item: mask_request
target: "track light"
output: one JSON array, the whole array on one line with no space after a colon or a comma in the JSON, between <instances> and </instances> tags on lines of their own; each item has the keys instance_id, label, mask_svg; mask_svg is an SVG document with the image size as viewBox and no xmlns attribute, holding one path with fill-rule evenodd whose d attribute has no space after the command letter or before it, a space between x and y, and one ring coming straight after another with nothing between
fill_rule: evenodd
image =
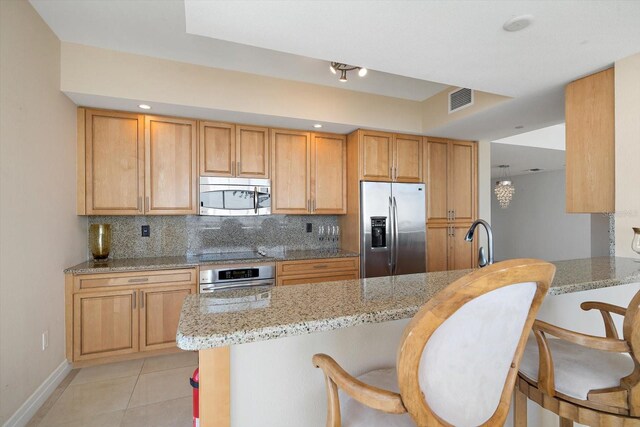
<instances>
[{"instance_id":1,"label":"track light","mask_svg":"<svg viewBox=\"0 0 640 427\"><path fill-rule=\"evenodd\" d=\"M339 81L343 83L347 81L347 72L350 71L357 70L360 77L363 77L367 75L368 71L365 67L361 67L348 65L343 63L335 62L331 62L329 68L332 73L336 75L340 71L340 76Z\"/></svg>"}]
</instances>

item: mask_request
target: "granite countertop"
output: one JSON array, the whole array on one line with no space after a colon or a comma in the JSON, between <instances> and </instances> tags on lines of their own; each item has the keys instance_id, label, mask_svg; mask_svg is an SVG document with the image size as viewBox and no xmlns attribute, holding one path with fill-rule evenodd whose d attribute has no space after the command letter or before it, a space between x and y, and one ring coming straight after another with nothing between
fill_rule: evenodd
<instances>
[{"instance_id":1,"label":"granite countertop","mask_svg":"<svg viewBox=\"0 0 640 427\"><path fill-rule=\"evenodd\" d=\"M412 317L422 305L442 289L472 270L459 270L355 280L275 287L250 291L237 291L226 293L215 293L187 296L183 305L177 336L177 345L186 350L199 350L344 328L366 323L376 323ZM557 269L549 294L554 295L640 282L640 264L633 259L602 257L555 262Z\"/></svg>"},{"instance_id":2,"label":"granite countertop","mask_svg":"<svg viewBox=\"0 0 640 427\"><path fill-rule=\"evenodd\" d=\"M350 257L359 257L358 253L340 250L316 249L318 250L289 250L273 253L261 258L238 258L221 261L201 261L197 257L181 256L170 257L138 258L110 259L104 262L90 260L65 269L63 273L82 274L88 274L118 272L151 270L185 268L203 265L238 263L253 263L329 258Z\"/></svg>"}]
</instances>

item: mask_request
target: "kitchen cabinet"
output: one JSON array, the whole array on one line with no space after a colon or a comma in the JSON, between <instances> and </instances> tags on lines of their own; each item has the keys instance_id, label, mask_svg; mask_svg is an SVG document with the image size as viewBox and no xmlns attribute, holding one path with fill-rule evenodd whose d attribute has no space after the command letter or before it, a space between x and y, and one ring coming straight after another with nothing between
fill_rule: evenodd
<instances>
[{"instance_id":1,"label":"kitchen cabinet","mask_svg":"<svg viewBox=\"0 0 640 427\"><path fill-rule=\"evenodd\" d=\"M150 214L159 215L196 214L197 167L196 121L166 117L146 116L129 113L79 108L78 113L78 145L77 214L82 215L135 215Z\"/></svg>"},{"instance_id":2,"label":"kitchen cabinet","mask_svg":"<svg viewBox=\"0 0 640 427\"><path fill-rule=\"evenodd\" d=\"M346 138L342 135L314 133L277 129L273 129L271 135L272 144L271 157L273 174L272 179L272 214L342 214L346 212Z\"/></svg>"},{"instance_id":3,"label":"kitchen cabinet","mask_svg":"<svg viewBox=\"0 0 640 427\"><path fill-rule=\"evenodd\" d=\"M476 219L477 203L477 147L475 142L425 137L425 156L427 192L426 203L427 220L428 224L443 223L467 223L472 222Z\"/></svg>"},{"instance_id":4,"label":"kitchen cabinet","mask_svg":"<svg viewBox=\"0 0 640 427\"><path fill-rule=\"evenodd\" d=\"M192 120L153 116L145 116L145 203L144 210L146 214L162 215L197 214L197 153L196 122Z\"/></svg>"},{"instance_id":5,"label":"kitchen cabinet","mask_svg":"<svg viewBox=\"0 0 640 427\"><path fill-rule=\"evenodd\" d=\"M418 136L398 134L365 130L359 130L355 132L359 141L360 151L360 179L371 181L416 182L422 182L422 137Z\"/></svg>"},{"instance_id":6,"label":"kitchen cabinet","mask_svg":"<svg viewBox=\"0 0 640 427\"><path fill-rule=\"evenodd\" d=\"M344 258L331 258L293 261L281 261L276 263L277 280L276 282L278 286L325 282L344 280L354 280L359 278L359 257L346 257Z\"/></svg>"},{"instance_id":7,"label":"kitchen cabinet","mask_svg":"<svg viewBox=\"0 0 640 427\"><path fill-rule=\"evenodd\" d=\"M464 237L471 223L466 224L460 223L454 223L450 224L436 224L428 225L427 230L427 272L465 269L476 268L477 246L475 242L465 242Z\"/></svg>"},{"instance_id":8,"label":"kitchen cabinet","mask_svg":"<svg viewBox=\"0 0 640 427\"><path fill-rule=\"evenodd\" d=\"M565 92L566 152L566 211L570 213L606 213L615 211L615 158L614 69L610 68L603 71L572 82L567 85Z\"/></svg>"},{"instance_id":9,"label":"kitchen cabinet","mask_svg":"<svg viewBox=\"0 0 640 427\"><path fill-rule=\"evenodd\" d=\"M256 178L269 178L269 128L204 121L199 123L200 175L205 176Z\"/></svg>"},{"instance_id":10,"label":"kitchen cabinet","mask_svg":"<svg viewBox=\"0 0 640 427\"><path fill-rule=\"evenodd\" d=\"M175 337L183 299L186 295L196 293L197 273L196 269L180 269L152 271L117 273L83 274L77 275L67 274L65 288L66 310L67 356L69 361L79 365L103 362L135 357L146 357L159 351L163 352L176 350Z\"/></svg>"}]
</instances>

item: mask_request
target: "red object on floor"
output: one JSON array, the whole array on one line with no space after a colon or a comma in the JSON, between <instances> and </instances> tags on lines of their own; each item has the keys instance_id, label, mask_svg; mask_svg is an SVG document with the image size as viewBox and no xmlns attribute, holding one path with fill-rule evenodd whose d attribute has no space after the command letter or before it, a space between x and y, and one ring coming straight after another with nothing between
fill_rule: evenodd
<instances>
[{"instance_id":1,"label":"red object on floor","mask_svg":"<svg viewBox=\"0 0 640 427\"><path fill-rule=\"evenodd\" d=\"M193 389L193 427L199 427L199 368L196 369L193 374L193 378L190 378L190 383Z\"/></svg>"}]
</instances>

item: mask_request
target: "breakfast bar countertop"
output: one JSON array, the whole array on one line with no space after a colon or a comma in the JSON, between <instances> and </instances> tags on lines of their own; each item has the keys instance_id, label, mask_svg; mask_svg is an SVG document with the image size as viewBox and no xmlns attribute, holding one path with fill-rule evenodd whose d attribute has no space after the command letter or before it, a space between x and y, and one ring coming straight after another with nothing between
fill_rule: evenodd
<instances>
[{"instance_id":1,"label":"breakfast bar countertop","mask_svg":"<svg viewBox=\"0 0 640 427\"><path fill-rule=\"evenodd\" d=\"M310 249L308 250L287 250L268 253L263 257L251 257L243 258L242 255L226 260L205 260L198 256L186 256L110 259L102 261L89 260L64 270L64 274L89 274L167 269L174 269L194 267L199 265L253 263L283 261L348 257L358 257L359 253L333 249Z\"/></svg>"},{"instance_id":2,"label":"breakfast bar countertop","mask_svg":"<svg viewBox=\"0 0 640 427\"><path fill-rule=\"evenodd\" d=\"M222 297L218 293L187 296L183 305L177 335L177 346L185 350L198 350L333 330L368 323L377 323L408 318L412 317L422 305L442 289L472 270L458 270L333 282L329 282L268 288L260 292L239 290ZM630 258L599 257L555 262L557 270L548 295L555 295L640 282L640 262Z\"/></svg>"}]
</instances>

